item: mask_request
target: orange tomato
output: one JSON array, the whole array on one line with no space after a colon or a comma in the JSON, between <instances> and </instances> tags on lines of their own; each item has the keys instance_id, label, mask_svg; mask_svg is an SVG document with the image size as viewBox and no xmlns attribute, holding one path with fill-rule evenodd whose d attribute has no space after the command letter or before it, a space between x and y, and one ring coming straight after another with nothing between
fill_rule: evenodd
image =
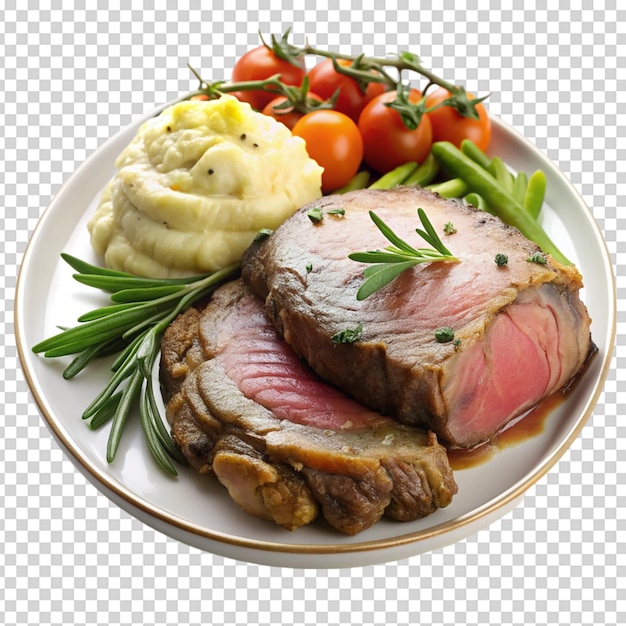
<instances>
[{"instance_id":1,"label":"orange tomato","mask_svg":"<svg viewBox=\"0 0 626 626\"><path fill-rule=\"evenodd\" d=\"M345 185L357 172L363 158L363 142L357 124L343 113L333 110L320 110L306 114L297 122L292 130L293 135L304 138L309 156L325 169L322 176L322 193L329 193Z\"/></svg>"}]
</instances>

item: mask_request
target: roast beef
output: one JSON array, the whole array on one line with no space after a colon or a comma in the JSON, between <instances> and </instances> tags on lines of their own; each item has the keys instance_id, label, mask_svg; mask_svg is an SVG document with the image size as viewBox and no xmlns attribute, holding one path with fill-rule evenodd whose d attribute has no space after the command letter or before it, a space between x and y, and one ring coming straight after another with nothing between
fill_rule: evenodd
<instances>
[{"instance_id":1,"label":"roast beef","mask_svg":"<svg viewBox=\"0 0 626 626\"><path fill-rule=\"evenodd\" d=\"M326 197L301 209L268 237L253 244L243 258L242 277L254 292L265 299L267 313L278 332L321 377L342 388L363 404L407 424L425 426L450 445L468 448L488 439L512 419L566 385L580 369L591 350L590 319L579 293L583 283L579 271L540 254L537 246L492 215L421 189L401 188L393 190L367 190ZM401 237L417 248L425 245L416 233L418 207L422 208L449 249L460 262L435 262L414 266L362 302L355 297L363 278L364 265L348 258L349 253L383 248L389 244L369 217L372 210ZM338 343L343 331L358 331L361 336L354 342ZM454 340L439 343L435 330L452 329ZM508 257L507 264L496 264L496 254ZM311 220L311 208L322 217Z\"/></svg>"},{"instance_id":2,"label":"roast beef","mask_svg":"<svg viewBox=\"0 0 626 626\"><path fill-rule=\"evenodd\" d=\"M404 425L367 408L320 380L276 334L265 313L263 302L237 280L218 289L207 304L199 304L179 316L165 332L161 348L161 380L173 437L193 467L203 473L212 473L226 487L230 495L246 512L275 522L291 530L313 521L321 512L330 525L346 534L356 534L377 522L383 514L400 521L415 520L449 504L457 489L445 450L432 432Z\"/></svg>"}]
</instances>

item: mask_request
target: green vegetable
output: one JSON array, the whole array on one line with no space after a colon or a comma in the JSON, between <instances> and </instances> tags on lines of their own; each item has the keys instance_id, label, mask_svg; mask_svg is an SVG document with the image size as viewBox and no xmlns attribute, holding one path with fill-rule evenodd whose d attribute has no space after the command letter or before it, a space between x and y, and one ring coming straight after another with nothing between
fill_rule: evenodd
<instances>
[{"instance_id":1,"label":"green vegetable","mask_svg":"<svg viewBox=\"0 0 626 626\"><path fill-rule=\"evenodd\" d=\"M365 278L357 293L357 299L362 301L390 282L402 272L420 263L439 261L459 261L445 246L431 224L423 209L417 208L418 215L424 229L416 229L416 233L433 247L415 249L395 234L374 211L369 212L371 218L381 232L392 245L386 247L382 250L378 250L352 253L348 255L350 259L359 262L372 264L364 270L363 274Z\"/></svg>"},{"instance_id":2,"label":"green vegetable","mask_svg":"<svg viewBox=\"0 0 626 626\"><path fill-rule=\"evenodd\" d=\"M410 186L418 186L423 187L431 183L439 171L439 164L433 155L430 153L426 158L418 167L403 183L403 185Z\"/></svg>"},{"instance_id":3,"label":"green vegetable","mask_svg":"<svg viewBox=\"0 0 626 626\"><path fill-rule=\"evenodd\" d=\"M453 178L433 185L427 186L430 190L437 193L444 198L458 198L463 196L470 191L470 187L462 178L458 177L459 178Z\"/></svg>"},{"instance_id":4,"label":"green vegetable","mask_svg":"<svg viewBox=\"0 0 626 626\"><path fill-rule=\"evenodd\" d=\"M370 173L366 170L362 170L356 174L347 184L339 189L335 190L333 193L337 194L341 194L360 189L366 188L368 185L371 177Z\"/></svg>"},{"instance_id":5,"label":"green vegetable","mask_svg":"<svg viewBox=\"0 0 626 626\"><path fill-rule=\"evenodd\" d=\"M501 158L496 156L492 158L491 162L488 168L489 173L493 176L503 189L510 193L513 191L513 183L514 181L512 173L510 172Z\"/></svg>"},{"instance_id":6,"label":"green vegetable","mask_svg":"<svg viewBox=\"0 0 626 626\"><path fill-rule=\"evenodd\" d=\"M329 215L333 215L341 217L345 216L345 209L341 207L337 207L339 208L329 209L325 212Z\"/></svg>"},{"instance_id":7,"label":"green vegetable","mask_svg":"<svg viewBox=\"0 0 626 626\"><path fill-rule=\"evenodd\" d=\"M454 340L455 332L451 327L446 326L436 329L434 334L435 338L438 343L447 343Z\"/></svg>"},{"instance_id":8,"label":"green vegetable","mask_svg":"<svg viewBox=\"0 0 626 626\"><path fill-rule=\"evenodd\" d=\"M464 196L464 200L470 205L474 206L480 210L489 212L489 208L483 198L478 194L474 192L471 192Z\"/></svg>"},{"instance_id":9,"label":"green vegetable","mask_svg":"<svg viewBox=\"0 0 626 626\"><path fill-rule=\"evenodd\" d=\"M469 139L464 139L461 143L461 151L468 157L479 165L484 169L488 170L492 161L474 142Z\"/></svg>"},{"instance_id":10,"label":"green vegetable","mask_svg":"<svg viewBox=\"0 0 626 626\"><path fill-rule=\"evenodd\" d=\"M147 443L157 463L167 472L176 475L176 470L171 459L184 463L184 458L165 429L158 411L152 379L152 371L159 353L160 338L167 327L179 313L235 275L239 268L238 263L211 274L179 279L145 279L125 273L94 266L67 254L62 254L62 258L77 272L73 277L79 282L111 293L112 304L86 313L78 319L80 323L40 342L31 350L48 358L77 355L64 371L64 378L71 379L84 369L93 359L108 354L120 352L111 367L112 374L108 383L85 410L82 416L93 430L112 420L112 425L108 440L106 458L109 463L114 460L126 422L135 403L139 400L140 419Z\"/></svg>"},{"instance_id":11,"label":"green vegetable","mask_svg":"<svg viewBox=\"0 0 626 626\"><path fill-rule=\"evenodd\" d=\"M354 343L360 339L362 335L363 327L362 323L360 323L353 329L347 328L341 331L334 334L331 338L333 345L346 344Z\"/></svg>"},{"instance_id":12,"label":"green vegetable","mask_svg":"<svg viewBox=\"0 0 626 626\"><path fill-rule=\"evenodd\" d=\"M417 162L407 162L393 169L382 176L369 186L370 189L392 189L400 185L417 170L418 166Z\"/></svg>"},{"instance_id":13,"label":"green vegetable","mask_svg":"<svg viewBox=\"0 0 626 626\"><path fill-rule=\"evenodd\" d=\"M540 264L544 264L548 263L546 258L543 254L539 252L535 252L527 258L527 261L530 262Z\"/></svg>"},{"instance_id":14,"label":"green vegetable","mask_svg":"<svg viewBox=\"0 0 626 626\"><path fill-rule=\"evenodd\" d=\"M449 142L436 142L432 147L432 152L442 165L452 176L460 178L467 184L470 189L482 196L492 212L502 219L505 223L518 228L526 237L537 244L545 253L549 254L559 262L567 266L571 262L563 255L538 222L512 194L508 191L487 171Z\"/></svg>"},{"instance_id":15,"label":"green vegetable","mask_svg":"<svg viewBox=\"0 0 626 626\"><path fill-rule=\"evenodd\" d=\"M523 200L523 204L525 208L532 217L537 218L540 212L544 202L547 183L545 175L541 170L538 170L533 173L528 181Z\"/></svg>"},{"instance_id":16,"label":"green vegetable","mask_svg":"<svg viewBox=\"0 0 626 626\"><path fill-rule=\"evenodd\" d=\"M512 194L518 202L524 204L524 200L528 183L528 177L526 173L520 171L515 178L513 185Z\"/></svg>"},{"instance_id":17,"label":"green vegetable","mask_svg":"<svg viewBox=\"0 0 626 626\"><path fill-rule=\"evenodd\" d=\"M307 211L307 215L313 223L320 223L323 219L323 213L321 207L313 207Z\"/></svg>"}]
</instances>

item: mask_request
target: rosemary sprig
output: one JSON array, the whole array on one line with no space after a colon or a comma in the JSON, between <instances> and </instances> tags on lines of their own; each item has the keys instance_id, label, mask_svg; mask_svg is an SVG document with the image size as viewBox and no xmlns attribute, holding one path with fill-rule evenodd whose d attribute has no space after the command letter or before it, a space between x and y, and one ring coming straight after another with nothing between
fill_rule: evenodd
<instances>
[{"instance_id":1,"label":"rosemary sprig","mask_svg":"<svg viewBox=\"0 0 626 626\"><path fill-rule=\"evenodd\" d=\"M371 219L386 238L391 244L382 250L378 250L352 253L348 255L350 259L359 262L372 264L364 270L363 274L365 279L357 292L357 300L364 300L390 282L404 271L418 264L429 262L443 261L454 262L459 260L445 246L422 208L418 208L417 214L424 229L417 228L416 233L429 244L432 248L414 248L402 239L373 211L369 212Z\"/></svg>"},{"instance_id":2,"label":"rosemary sprig","mask_svg":"<svg viewBox=\"0 0 626 626\"><path fill-rule=\"evenodd\" d=\"M112 424L107 444L106 458L109 463L114 460L128 416L138 400L141 424L149 449L157 462L167 473L177 475L172 459L184 464L185 460L165 428L158 410L152 376L152 372L159 353L160 339L164 331L177 315L197 300L207 295L236 274L240 264L235 264L214 273L177 279L146 279L129 274L92 265L68 254L61 254L62 258L77 272L74 277L78 282L110 293L112 304L86 313L78 319L79 325L65 329L33 346L32 351L48 358L76 355L63 372L64 379L72 379L100 356L119 353L111 367L111 376L108 383L84 411L82 416L93 430L112 420Z\"/></svg>"}]
</instances>

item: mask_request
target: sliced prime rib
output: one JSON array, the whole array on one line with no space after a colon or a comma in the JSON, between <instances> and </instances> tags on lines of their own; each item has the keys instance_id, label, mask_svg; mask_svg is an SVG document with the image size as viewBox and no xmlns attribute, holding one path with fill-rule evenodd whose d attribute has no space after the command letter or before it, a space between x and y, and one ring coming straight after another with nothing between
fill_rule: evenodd
<instances>
[{"instance_id":1,"label":"sliced prime rib","mask_svg":"<svg viewBox=\"0 0 626 626\"><path fill-rule=\"evenodd\" d=\"M445 449L432 432L404 425L367 408L319 379L275 332L265 313L263 302L237 280L218 288L207 304L199 304L179 316L166 330L161 345L161 381L173 437L194 469L213 473L243 510L292 530L313 521L320 512L330 525L346 534L355 534L375 524L383 514L400 521L415 520L449 504L457 490Z\"/></svg>"},{"instance_id":2,"label":"sliced prime rib","mask_svg":"<svg viewBox=\"0 0 626 626\"><path fill-rule=\"evenodd\" d=\"M266 301L266 310L277 331L320 376L343 389L365 405L406 423L430 428L449 445L469 448L490 438L508 422L565 385L577 374L593 347L588 313L579 296L583 278L574 266L562 266L547 255L545 264L529 261L539 247L494 216L421 189L399 188L390 191L367 190L326 197L301 209L265 239L254 243L243 257L242 276L251 289ZM425 245L416 233L418 206L423 209L448 248L461 261L427 263L411 268L362 302L355 295L362 282L364 265L349 259L348 253L385 248L388 243L368 215L373 210L402 238L417 247ZM337 333L361 327L361 338L351 343L336 343ZM452 328L455 340L440 344L434 332L443 327ZM311 208L321 209L323 219L313 222L308 215ZM508 256L508 264L499 266L494 260L497 253ZM342 208L344 216L330 210Z\"/></svg>"}]
</instances>

